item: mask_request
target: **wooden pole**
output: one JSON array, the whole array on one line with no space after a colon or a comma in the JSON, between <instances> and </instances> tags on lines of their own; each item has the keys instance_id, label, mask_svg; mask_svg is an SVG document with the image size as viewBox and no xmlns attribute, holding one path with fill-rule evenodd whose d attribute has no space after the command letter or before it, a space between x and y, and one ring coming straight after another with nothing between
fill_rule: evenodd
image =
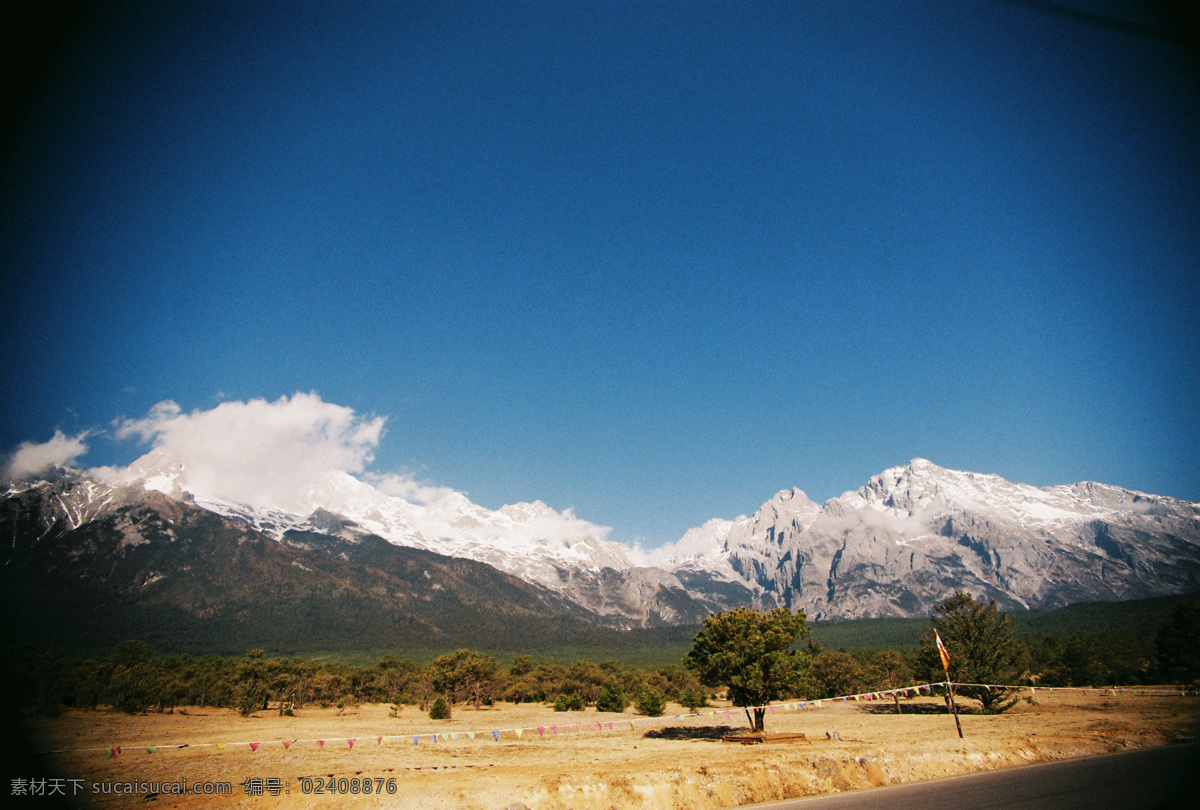
<instances>
[{"instance_id":1,"label":"wooden pole","mask_svg":"<svg viewBox=\"0 0 1200 810\"><path fill-rule=\"evenodd\" d=\"M950 711L953 713L959 738L963 739L963 734L959 720L955 703L952 685L949 673L949 669L950 657L936 629L934 633L936 647L946 675L946 679L947 699Z\"/></svg>"},{"instance_id":2,"label":"wooden pole","mask_svg":"<svg viewBox=\"0 0 1200 810\"><path fill-rule=\"evenodd\" d=\"M949 706L954 718L959 738L963 739L963 734L956 707L952 685L949 679L948 670L946 686L948 691Z\"/></svg>"}]
</instances>

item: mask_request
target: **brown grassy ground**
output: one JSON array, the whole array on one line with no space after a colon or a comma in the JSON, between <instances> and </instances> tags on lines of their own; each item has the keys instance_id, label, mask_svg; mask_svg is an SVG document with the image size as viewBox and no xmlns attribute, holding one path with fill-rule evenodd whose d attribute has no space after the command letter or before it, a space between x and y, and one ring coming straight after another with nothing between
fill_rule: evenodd
<instances>
[{"instance_id":1,"label":"brown grassy ground","mask_svg":"<svg viewBox=\"0 0 1200 810\"><path fill-rule=\"evenodd\" d=\"M883 702L834 704L815 710L768 714L767 731L806 733L807 741L746 746L719 742L727 727L746 727L743 714L660 721L614 731L569 733L567 726L616 718L594 712L556 713L543 705L502 705L478 712L458 707L453 721L432 721L411 706L392 719L385 705L367 705L339 715L335 709L305 709L289 719L270 712L247 718L222 710L191 709L188 714L129 716L107 711L75 711L35 724L38 744L49 750L124 746L120 757L108 760L102 751L47 756L46 771L84 780L86 792L99 782L224 781L235 784L232 796L89 796L85 806L187 808L228 807L268 808L405 807L532 808L719 807L925 779L1067 757L1159 745L1195 735L1200 726L1200 698L1116 696L1038 690L1035 705L1024 702L1003 715L963 714L964 739L960 741L939 697L903 701L904 715ZM303 780L332 778L395 779L395 794L305 795ZM278 797L246 795L241 783L249 777L280 779L288 792ZM425 734L458 732L457 741L378 744L379 735ZM261 741L256 753L244 746L144 750L145 745ZM546 737L527 731L519 741L511 732L494 741L490 729L547 726ZM283 749L280 739L326 739L323 750L311 741ZM827 730L837 730L840 741L826 739ZM557 724L563 733L551 735L547 727ZM462 732L480 731L472 742ZM667 714L685 712L672 705Z\"/></svg>"}]
</instances>

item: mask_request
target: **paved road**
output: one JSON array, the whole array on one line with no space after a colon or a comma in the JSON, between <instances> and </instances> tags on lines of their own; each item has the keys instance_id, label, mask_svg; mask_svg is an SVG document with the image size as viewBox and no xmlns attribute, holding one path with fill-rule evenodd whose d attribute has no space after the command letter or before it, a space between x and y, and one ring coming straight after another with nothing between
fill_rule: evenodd
<instances>
[{"instance_id":1,"label":"paved road","mask_svg":"<svg viewBox=\"0 0 1200 810\"><path fill-rule=\"evenodd\" d=\"M1190 743L1041 764L904 785L886 787L754 806L776 810L841 810L873 808L892 810L934 810L941 807L956 810L984 810L990 808L1029 810L1200 810L1200 743Z\"/></svg>"}]
</instances>

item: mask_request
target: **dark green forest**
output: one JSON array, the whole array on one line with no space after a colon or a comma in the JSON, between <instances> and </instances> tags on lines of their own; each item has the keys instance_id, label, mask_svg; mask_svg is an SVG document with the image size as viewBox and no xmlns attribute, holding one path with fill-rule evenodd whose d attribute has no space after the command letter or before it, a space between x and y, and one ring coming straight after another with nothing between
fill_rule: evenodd
<instances>
[{"instance_id":1,"label":"dark green forest","mask_svg":"<svg viewBox=\"0 0 1200 810\"><path fill-rule=\"evenodd\" d=\"M22 642L5 650L3 680L16 705L36 714L53 715L68 707L91 709L106 707L132 713L173 711L188 706L226 707L248 714L261 711L294 712L310 706L346 706L364 702L391 703L398 714L408 704L426 711L439 696L454 702L535 701L569 708L595 704L606 694L617 694L652 713L663 698L696 708L714 696L683 663L698 629L680 627L622 632L605 631L540 650L444 650L426 649L337 651L287 655L255 648L237 656L165 651L139 639L122 642L102 654L71 652L45 644ZM1193 684L1200 680L1200 594L1137 601L1076 605L1050 612L1016 612L997 616L1009 633L1003 665L992 671L1012 685L1081 686L1149 684ZM876 619L810 624L812 634L803 642L809 666L794 698L813 699L943 680L931 643L930 619Z\"/></svg>"}]
</instances>

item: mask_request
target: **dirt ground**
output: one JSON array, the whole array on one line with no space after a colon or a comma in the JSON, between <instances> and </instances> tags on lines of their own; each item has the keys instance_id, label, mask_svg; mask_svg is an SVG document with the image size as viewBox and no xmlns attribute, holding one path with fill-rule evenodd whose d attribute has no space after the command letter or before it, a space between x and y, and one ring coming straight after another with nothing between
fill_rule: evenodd
<instances>
[{"instance_id":1,"label":"dirt ground","mask_svg":"<svg viewBox=\"0 0 1200 810\"><path fill-rule=\"evenodd\" d=\"M457 706L453 721L433 721L410 705L392 719L387 705L367 705L339 714L336 709L305 708L290 718L267 712L247 718L222 710L192 708L183 713L130 716L108 711L70 711L57 718L37 721L35 732L44 750L122 747L119 757L107 758L103 750L46 755L43 776L82 780L65 784L83 807L246 808L422 807L505 808L714 808L927 779L1084 755L1161 745L1194 738L1200 728L1200 697L1151 697L1038 690L1033 703L1023 702L1003 715L962 714L963 740L939 697L904 700L900 716L890 702L828 704L816 710L770 712L766 719L767 732L804 732L806 741L743 745L720 742L720 734L747 724L741 711L681 719L641 720L631 729L635 714L556 713L546 706L501 704L478 712ZM148 794L145 786L133 785L133 795L92 794L110 784L186 781L190 789L205 781L233 783L230 796ZM246 779L279 779L279 796L246 794ZM546 736L527 730L519 740L510 730L495 741L490 730L544 726ZM571 726L619 719L614 729L571 731ZM359 786L357 793L310 793L333 779L333 788ZM377 744L380 735L422 735L418 745L396 738ZM196 747L196 743L228 743L223 747ZM364 779L371 779L371 794L361 791ZM672 704L667 715L687 712ZM285 749L281 740L302 740ZM260 742L256 751L239 742ZM303 740L325 739L324 747Z\"/></svg>"}]
</instances>

